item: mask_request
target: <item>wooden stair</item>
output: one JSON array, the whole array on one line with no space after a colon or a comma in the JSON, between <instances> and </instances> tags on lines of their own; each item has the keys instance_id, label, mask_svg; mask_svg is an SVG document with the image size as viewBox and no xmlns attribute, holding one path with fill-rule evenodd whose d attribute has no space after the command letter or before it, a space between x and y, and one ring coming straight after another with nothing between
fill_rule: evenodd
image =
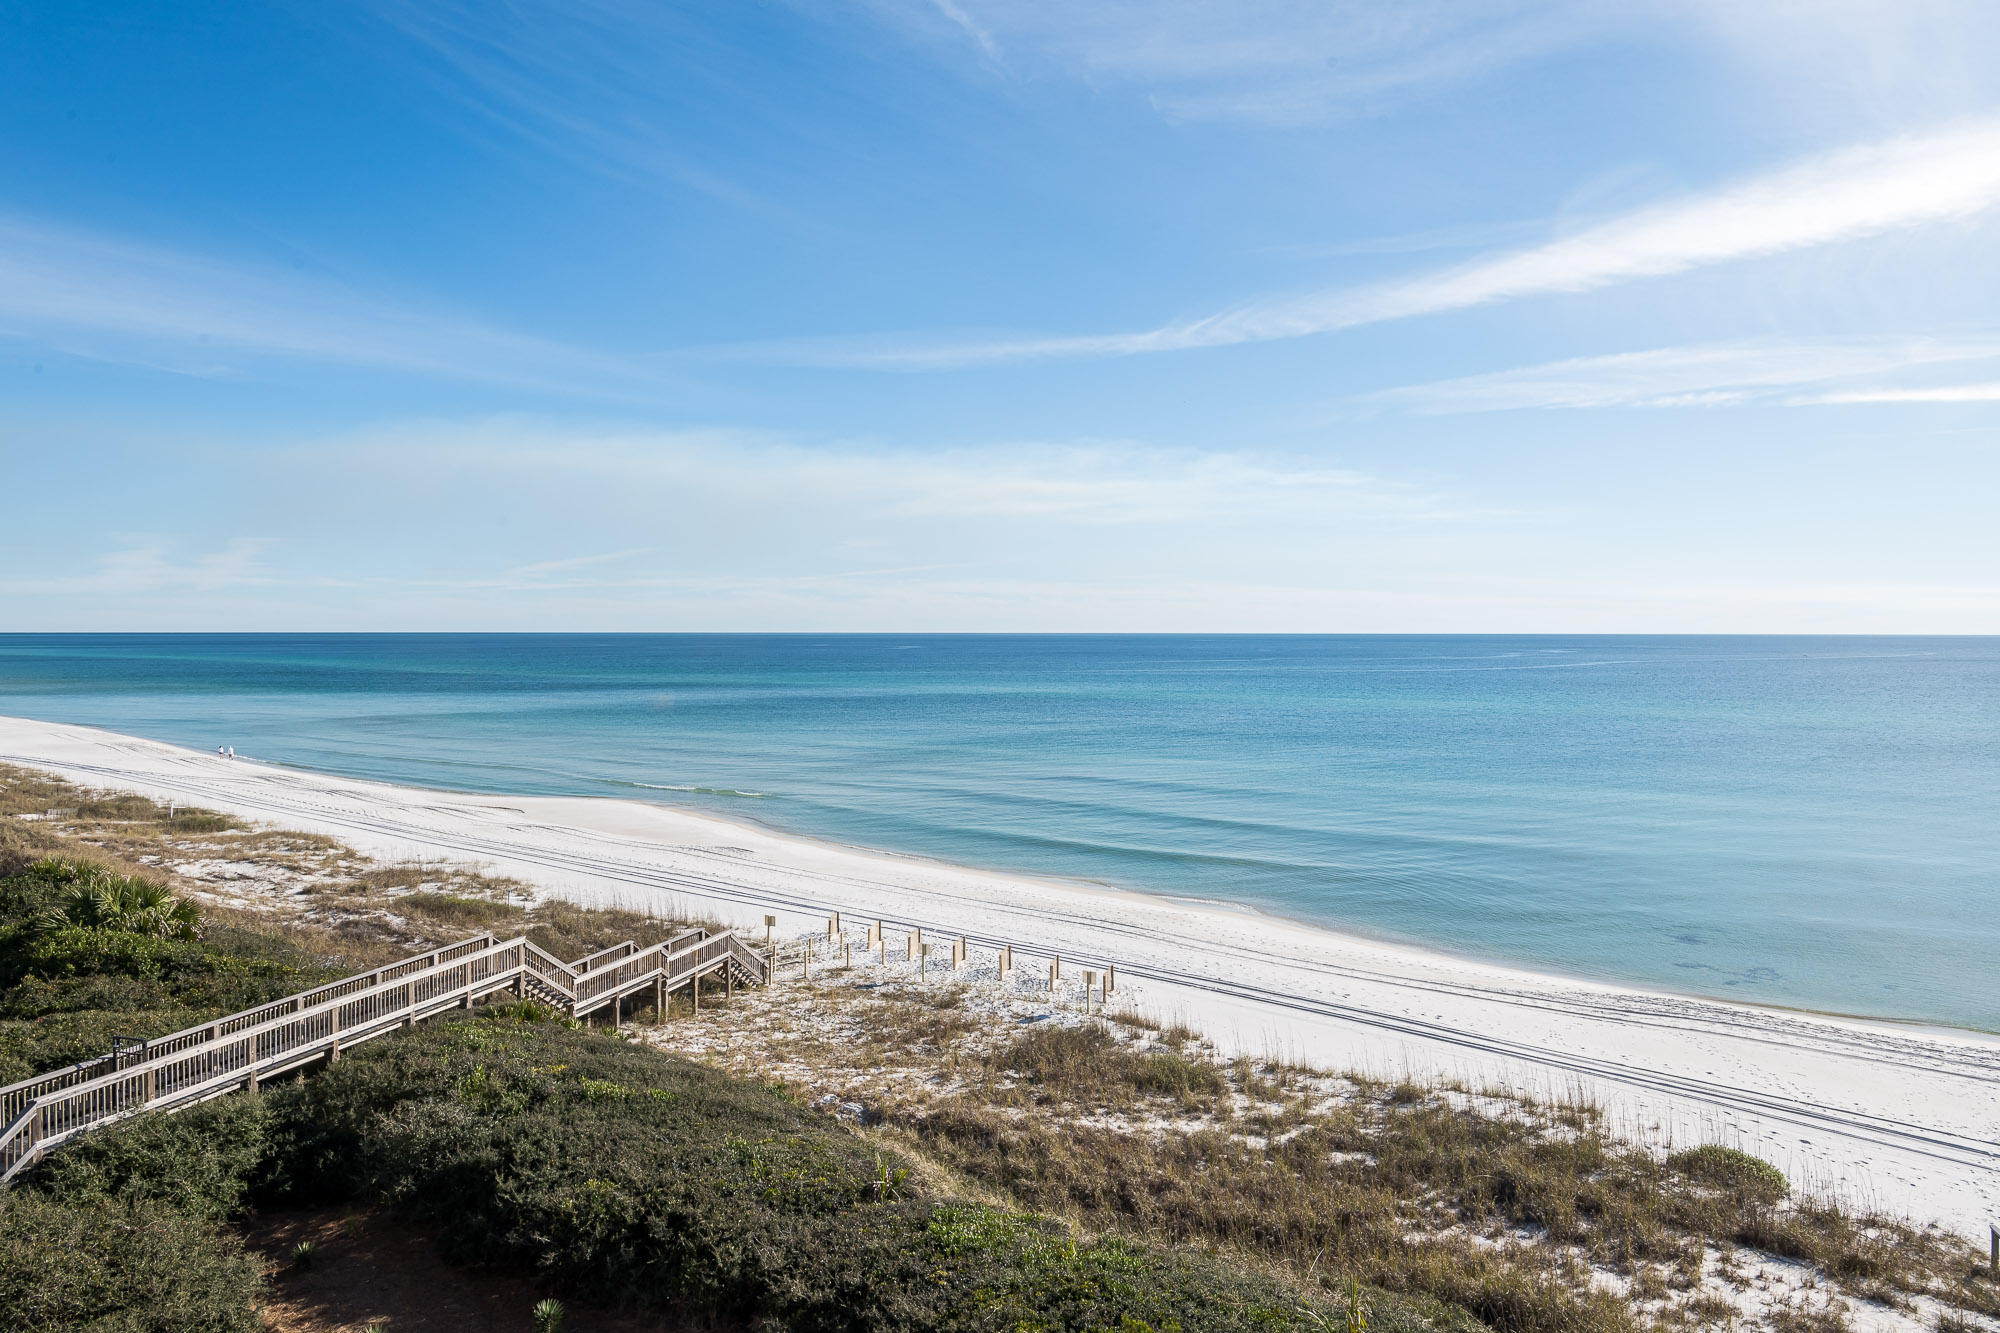
<instances>
[{"instance_id":1,"label":"wooden stair","mask_svg":"<svg viewBox=\"0 0 2000 1333\"><path fill-rule=\"evenodd\" d=\"M319 1060L336 1060L345 1049L501 992L536 1001L584 1020L648 991L656 1008L663 1008L667 992L719 975L729 983L762 984L770 979L770 962L731 932L695 930L643 948L627 942L568 964L520 937L503 940L485 934L173 1034L144 1041L122 1041L108 1054L0 1088L0 1186L5 1186L49 1149L80 1134L146 1110L175 1110L236 1091Z\"/></svg>"}]
</instances>

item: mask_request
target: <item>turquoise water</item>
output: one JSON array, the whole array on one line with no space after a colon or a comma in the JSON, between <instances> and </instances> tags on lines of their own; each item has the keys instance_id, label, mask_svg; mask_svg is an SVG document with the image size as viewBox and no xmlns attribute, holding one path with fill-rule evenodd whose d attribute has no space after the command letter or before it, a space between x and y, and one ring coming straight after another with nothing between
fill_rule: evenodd
<instances>
[{"instance_id":1,"label":"turquoise water","mask_svg":"<svg viewBox=\"0 0 2000 1333\"><path fill-rule=\"evenodd\" d=\"M615 796L691 806L801 832L984 866L1087 877L1139 889L1234 902L1380 937L1567 973L1764 1002L2000 1029L2000 639L697 635L693 636L0 636L0 713L82 723L344 775L462 790Z\"/></svg>"}]
</instances>

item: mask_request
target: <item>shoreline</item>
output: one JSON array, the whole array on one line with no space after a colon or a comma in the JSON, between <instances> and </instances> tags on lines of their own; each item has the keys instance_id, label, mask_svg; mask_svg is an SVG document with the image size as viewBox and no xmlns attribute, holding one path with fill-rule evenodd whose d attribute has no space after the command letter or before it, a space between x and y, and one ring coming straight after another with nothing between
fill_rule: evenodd
<instances>
[{"instance_id":1,"label":"shoreline","mask_svg":"<svg viewBox=\"0 0 2000 1333\"><path fill-rule=\"evenodd\" d=\"M1075 875L967 864L924 852L881 847L790 828L747 814L726 814L693 805L618 795L562 794L535 795L472 788L418 787L386 779L339 774L281 760L238 756L234 762L329 780L455 797L474 802L583 802L630 806L747 831L804 846L1080 892L1099 892L1167 903L1187 909L1245 916L1265 923L1333 937L1355 947L1378 949L1440 964L1483 970L1549 984L1604 988L1611 991L1879 1027L1886 1030L1949 1037L1957 1035L2000 1041L2000 1032L1959 1023L1746 999L1608 975L1593 975L1456 950L1432 943L1381 936L1350 924L1328 924L1256 904L1178 894ZM17 722L98 732L123 739L151 740L85 724L55 723L0 714L0 723ZM676 792L708 789L596 779L607 784ZM763 799L764 793L732 793ZM178 749L172 742L153 742Z\"/></svg>"},{"instance_id":2,"label":"shoreline","mask_svg":"<svg viewBox=\"0 0 2000 1333\"><path fill-rule=\"evenodd\" d=\"M132 790L226 810L267 824L329 834L378 855L477 862L576 901L634 906L673 900L755 929L769 911L787 934L823 930L826 913L972 939L974 949L1013 943L1029 971L1059 953L1066 971L1115 964L1120 982L1112 1004L1189 1022L1227 1051L1277 1055L1329 1068L1503 1085L1546 1097L1589 1096L1622 1134L1658 1146L1720 1141L1766 1156L1802 1185L1844 1194L1984 1240L1986 1219L2000 1215L2000 1039L1978 1031L1771 1007L1543 973L1317 927L1243 905L1164 897L1096 882L983 871L920 856L852 847L701 811L617 797L444 793L206 754L87 727L0 717L0 761L53 771L86 786Z\"/></svg>"}]
</instances>

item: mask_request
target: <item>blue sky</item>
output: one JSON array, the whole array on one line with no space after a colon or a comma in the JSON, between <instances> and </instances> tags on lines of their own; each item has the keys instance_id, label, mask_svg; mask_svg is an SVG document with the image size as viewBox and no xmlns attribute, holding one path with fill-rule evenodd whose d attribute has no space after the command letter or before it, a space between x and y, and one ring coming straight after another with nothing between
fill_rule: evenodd
<instances>
[{"instance_id":1,"label":"blue sky","mask_svg":"<svg viewBox=\"0 0 2000 1333\"><path fill-rule=\"evenodd\" d=\"M1983 0L1321 0L1064 0L404 3L0 4L0 628L2000 632L2000 8Z\"/></svg>"}]
</instances>

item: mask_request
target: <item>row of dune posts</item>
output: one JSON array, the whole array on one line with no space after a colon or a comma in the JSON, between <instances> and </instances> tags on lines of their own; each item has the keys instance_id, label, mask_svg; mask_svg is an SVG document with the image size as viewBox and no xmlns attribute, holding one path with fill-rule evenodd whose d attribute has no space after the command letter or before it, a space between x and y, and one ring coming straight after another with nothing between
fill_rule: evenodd
<instances>
[{"instance_id":1,"label":"row of dune posts","mask_svg":"<svg viewBox=\"0 0 2000 1333\"><path fill-rule=\"evenodd\" d=\"M847 967L853 964L852 943L846 937L839 911L826 917L823 955L828 965ZM1116 987L1116 967L1108 964L1100 969L1081 970L1085 1006L1107 1004ZM927 977L934 945L925 939L923 927L911 925L905 934L901 961L918 963L920 974ZM886 967L891 961L885 921L878 919L868 925L863 956L872 953L877 964ZM949 941L949 968L952 973L972 965L972 945L968 936L961 935ZM993 946L997 977L1004 982L1015 972L1014 945ZM1048 990L1053 995L1057 993L1063 980L1063 961L1060 955L1051 955L1048 964ZM801 977L809 979L820 941L809 938L800 953ZM776 924L775 918L766 916L767 940Z\"/></svg>"}]
</instances>

